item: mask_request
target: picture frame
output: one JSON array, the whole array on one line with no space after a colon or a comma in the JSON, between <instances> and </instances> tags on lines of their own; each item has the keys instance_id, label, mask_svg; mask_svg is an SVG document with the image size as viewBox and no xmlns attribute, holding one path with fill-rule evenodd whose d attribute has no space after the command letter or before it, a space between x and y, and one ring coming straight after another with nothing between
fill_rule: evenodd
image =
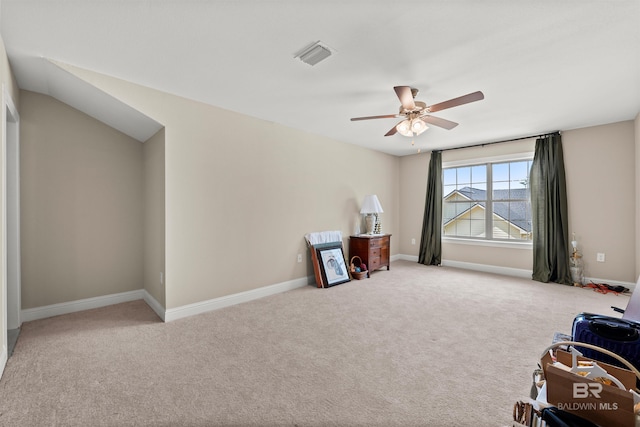
<instances>
[{"instance_id":1,"label":"picture frame","mask_svg":"<svg viewBox=\"0 0 640 427\"><path fill-rule=\"evenodd\" d=\"M316 254L322 278L323 283L328 287L348 282L351 280L344 256L342 244L341 242L334 242L315 246Z\"/></svg>"}]
</instances>

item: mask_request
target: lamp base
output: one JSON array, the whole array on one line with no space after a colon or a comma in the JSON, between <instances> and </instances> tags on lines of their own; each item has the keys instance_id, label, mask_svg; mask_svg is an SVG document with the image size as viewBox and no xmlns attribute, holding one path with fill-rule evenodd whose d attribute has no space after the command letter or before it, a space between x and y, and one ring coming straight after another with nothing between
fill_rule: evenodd
<instances>
[{"instance_id":1,"label":"lamp base","mask_svg":"<svg viewBox=\"0 0 640 427\"><path fill-rule=\"evenodd\" d=\"M365 217L365 222L366 234L373 234L376 221L374 215L372 214L367 214Z\"/></svg>"}]
</instances>

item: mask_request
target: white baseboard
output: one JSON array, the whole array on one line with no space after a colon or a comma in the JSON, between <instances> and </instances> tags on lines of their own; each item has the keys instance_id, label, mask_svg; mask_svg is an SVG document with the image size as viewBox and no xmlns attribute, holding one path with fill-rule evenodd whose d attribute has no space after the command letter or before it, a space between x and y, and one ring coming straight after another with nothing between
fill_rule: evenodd
<instances>
[{"instance_id":1,"label":"white baseboard","mask_svg":"<svg viewBox=\"0 0 640 427\"><path fill-rule=\"evenodd\" d=\"M418 262L419 257L417 256L407 255L401 254L399 255L395 255L391 257L391 261L400 260L402 260L414 262Z\"/></svg>"},{"instance_id":2,"label":"white baseboard","mask_svg":"<svg viewBox=\"0 0 640 427\"><path fill-rule=\"evenodd\" d=\"M165 322L165 308L150 294L145 290L143 290L143 299L152 310Z\"/></svg>"},{"instance_id":3,"label":"white baseboard","mask_svg":"<svg viewBox=\"0 0 640 427\"><path fill-rule=\"evenodd\" d=\"M498 274L522 278L531 279L532 275L532 271L530 270L505 267L457 261L443 260L441 265L445 266L478 271Z\"/></svg>"},{"instance_id":4,"label":"white baseboard","mask_svg":"<svg viewBox=\"0 0 640 427\"><path fill-rule=\"evenodd\" d=\"M493 273L500 274L507 276L521 277L527 279L531 279L531 271L518 268L502 267L496 265L480 264L476 264L471 262L455 261L450 261L446 260L442 260L442 266L460 268L467 270L481 271L487 273ZM395 259L400 259L406 261L418 262L418 257L414 255L397 255Z\"/></svg>"},{"instance_id":5,"label":"white baseboard","mask_svg":"<svg viewBox=\"0 0 640 427\"><path fill-rule=\"evenodd\" d=\"M486 272L523 278L527 279L531 279L532 275L532 271L524 269L519 269L489 265L457 261L443 260L441 265L465 269ZM620 285L628 288L632 293L636 287L636 283L613 280L585 277L583 282L586 284L590 282L597 283L605 283L611 285ZM400 254L393 257L392 258L409 261L418 262L418 256Z\"/></svg>"},{"instance_id":6,"label":"white baseboard","mask_svg":"<svg viewBox=\"0 0 640 427\"><path fill-rule=\"evenodd\" d=\"M62 303L28 309L21 310L21 321L23 322L35 320L92 309L120 303L132 301L144 298L144 290L135 290L126 292L90 298Z\"/></svg>"},{"instance_id":7,"label":"white baseboard","mask_svg":"<svg viewBox=\"0 0 640 427\"><path fill-rule=\"evenodd\" d=\"M166 322L202 313L283 292L315 283L315 277L311 276L297 279L252 290L167 310L152 296L144 289L62 303L29 309L21 310L21 318L23 322L30 321L97 308L120 303L143 299L162 320Z\"/></svg>"},{"instance_id":8,"label":"white baseboard","mask_svg":"<svg viewBox=\"0 0 640 427\"><path fill-rule=\"evenodd\" d=\"M231 306L237 304L250 301L271 295L303 287L316 282L313 276L297 279L230 295L166 310L163 321L167 322Z\"/></svg>"},{"instance_id":9,"label":"white baseboard","mask_svg":"<svg viewBox=\"0 0 640 427\"><path fill-rule=\"evenodd\" d=\"M532 272L529 270L504 267L483 264L446 260L442 260L442 265L452 267L470 270L492 273L523 278L531 278ZM402 255L397 255L397 259L414 262L418 262L419 257L417 256L400 254Z\"/></svg>"},{"instance_id":10,"label":"white baseboard","mask_svg":"<svg viewBox=\"0 0 640 427\"><path fill-rule=\"evenodd\" d=\"M532 272L528 270L497 266L464 262L458 261L442 260L442 265L452 267L470 270L486 272L523 278L531 278ZM398 259L414 262L418 262L419 257L411 255L399 255Z\"/></svg>"}]
</instances>

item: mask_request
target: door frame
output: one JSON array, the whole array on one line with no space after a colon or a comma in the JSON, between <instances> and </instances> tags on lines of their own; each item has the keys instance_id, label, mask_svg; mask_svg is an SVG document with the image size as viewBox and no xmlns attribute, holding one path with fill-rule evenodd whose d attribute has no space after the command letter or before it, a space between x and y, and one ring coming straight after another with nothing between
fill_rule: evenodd
<instances>
[{"instance_id":1,"label":"door frame","mask_svg":"<svg viewBox=\"0 0 640 427\"><path fill-rule=\"evenodd\" d=\"M3 271L0 278L2 290L2 311L4 327L0 333L2 337L2 352L0 356L0 376L4 368L8 355L8 341L7 330L20 328L21 324L20 314L21 308L21 270L20 247L20 155L19 132L19 115L11 96L3 83L2 88L2 173L2 251L5 257L2 261Z\"/></svg>"}]
</instances>

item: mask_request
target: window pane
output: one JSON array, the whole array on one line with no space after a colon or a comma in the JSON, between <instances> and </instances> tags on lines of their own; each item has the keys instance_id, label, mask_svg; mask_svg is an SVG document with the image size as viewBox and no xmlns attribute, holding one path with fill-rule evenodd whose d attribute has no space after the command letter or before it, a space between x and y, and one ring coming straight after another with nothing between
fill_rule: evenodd
<instances>
[{"instance_id":1,"label":"window pane","mask_svg":"<svg viewBox=\"0 0 640 427\"><path fill-rule=\"evenodd\" d=\"M511 199L517 199L525 201L525 200L529 200L529 189L525 187L521 186L516 186L512 185L509 195Z\"/></svg>"},{"instance_id":2,"label":"window pane","mask_svg":"<svg viewBox=\"0 0 640 427\"><path fill-rule=\"evenodd\" d=\"M513 193L511 197L514 198L518 198L523 199L528 198L528 184L529 184L527 175L526 173L519 178L512 175L512 180L510 184L512 189Z\"/></svg>"},{"instance_id":3,"label":"window pane","mask_svg":"<svg viewBox=\"0 0 640 427\"><path fill-rule=\"evenodd\" d=\"M455 217L455 203L451 203L445 202L443 204L443 209L442 213L443 217L443 224L447 223Z\"/></svg>"},{"instance_id":4,"label":"window pane","mask_svg":"<svg viewBox=\"0 0 640 427\"><path fill-rule=\"evenodd\" d=\"M446 199L452 196L453 191L455 191L456 187L456 185L454 184L452 185L444 185L443 190L443 197Z\"/></svg>"},{"instance_id":5,"label":"window pane","mask_svg":"<svg viewBox=\"0 0 640 427\"><path fill-rule=\"evenodd\" d=\"M472 182L474 189L478 184L482 184L486 183L486 175L487 177L486 169L486 165L479 165L471 168L471 178L472 178L471 182Z\"/></svg>"},{"instance_id":6,"label":"window pane","mask_svg":"<svg viewBox=\"0 0 640 427\"><path fill-rule=\"evenodd\" d=\"M455 205L456 207L455 212L456 216L459 216L465 213L468 213L473 203L471 202L463 202L461 203L456 203Z\"/></svg>"},{"instance_id":7,"label":"window pane","mask_svg":"<svg viewBox=\"0 0 640 427\"><path fill-rule=\"evenodd\" d=\"M470 209L473 204L472 202L443 202L443 223L447 224L446 223L456 217L466 214L468 215Z\"/></svg>"},{"instance_id":8,"label":"window pane","mask_svg":"<svg viewBox=\"0 0 640 427\"><path fill-rule=\"evenodd\" d=\"M494 180L493 185L493 195L492 193L493 200L506 200L510 198L509 187L510 187L509 182L495 182Z\"/></svg>"},{"instance_id":9,"label":"window pane","mask_svg":"<svg viewBox=\"0 0 640 427\"><path fill-rule=\"evenodd\" d=\"M457 236L468 237L472 234L470 233L471 229L471 221L467 219L460 219L456 221L456 229L455 233Z\"/></svg>"},{"instance_id":10,"label":"window pane","mask_svg":"<svg viewBox=\"0 0 640 427\"><path fill-rule=\"evenodd\" d=\"M510 220L516 224L521 227L522 226L521 222L526 221L528 216L527 212L530 208L528 201L512 201L509 203L510 213Z\"/></svg>"},{"instance_id":11,"label":"window pane","mask_svg":"<svg viewBox=\"0 0 640 427\"><path fill-rule=\"evenodd\" d=\"M512 230L512 234L510 235L510 239L518 240L522 240L526 236L522 230L514 230L516 229Z\"/></svg>"},{"instance_id":12,"label":"window pane","mask_svg":"<svg viewBox=\"0 0 640 427\"><path fill-rule=\"evenodd\" d=\"M523 181L528 179L528 168L527 166L528 162L524 161L514 162L510 163L510 180L515 181Z\"/></svg>"},{"instance_id":13,"label":"window pane","mask_svg":"<svg viewBox=\"0 0 640 427\"><path fill-rule=\"evenodd\" d=\"M485 225L486 223L483 217L481 220L472 219L471 222L471 236L476 237L486 237L485 230Z\"/></svg>"},{"instance_id":14,"label":"window pane","mask_svg":"<svg viewBox=\"0 0 640 427\"><path fill-rule=\"evenodd\" d=\"M492 178L494 182L499 181L509 181L509 164L507 163L492 164Z\"/></svg>"},{"instance_id":15,"label":"window pane","mask_svg":"<svg viewBox=\"0 0 640 427\"><path fill-rule=\"evenodd\" d=\"M483 183L473 183L473 188L476 190L480 190L482 191L477 193L478 195L482 195L481 199L484 200L486 200L486 195L487 183L485 182L481 182Z\"/></svg>"},{"instance_id":16,"label":"window pane","mask_svg":"<svg viewBox=\"0 0 640 427\"><path fill-rule=\"evenodd\" d=\"M502 233L507 236L509 235L509 202L494 202L493 205L493 217L492 215L493 229L502 230Z\"/></svg>"},{"instance_id":17,"label":"window pane","mask_svg":"<svg viewBox=\"0 0 640 427\"><path fill-rule=\"evenodd\" d=\"M457 183L459 187L468 186L471 182L471 168L469 167L460 167L462 168L457 168Z\"/></svg>"},{"instance_id":18,"label":"window pane","mask_svg":"<svg viewBox=\"0 0 640 427\"><path fill-rule=\"evenodd\" d=\"M444 169L443 172L443 184L448 186L449 185L455 185L456 183L456 170L454 169Z\"/></svg>"}]
</instances>

